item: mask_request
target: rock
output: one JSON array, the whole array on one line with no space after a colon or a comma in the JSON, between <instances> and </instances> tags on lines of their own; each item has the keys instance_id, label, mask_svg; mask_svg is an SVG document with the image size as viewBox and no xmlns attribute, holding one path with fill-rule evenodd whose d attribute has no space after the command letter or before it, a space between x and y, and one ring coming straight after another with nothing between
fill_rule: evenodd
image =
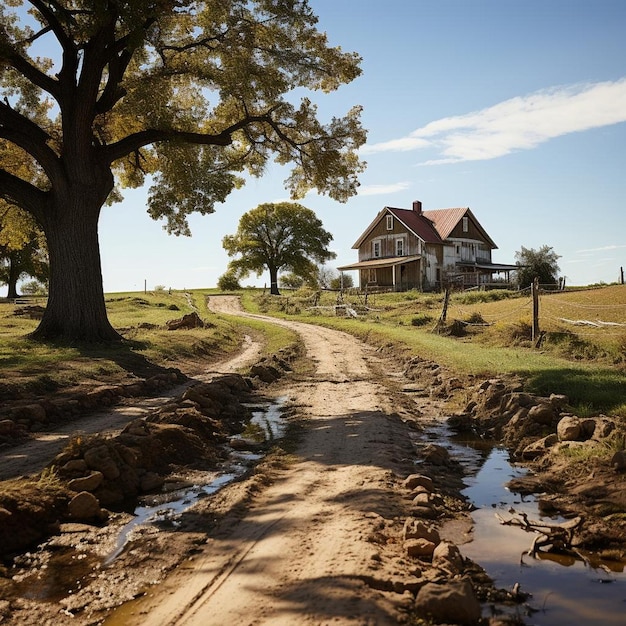
<instances>
[{"instance_id":1,"label":"rock","mask_svg":"<svg viewBox=\"0 0 626 626\"><path fill-rule=\"evenodd\" d=\"M436 623L458 624L467 625L475 624L481 619L481 608L469 580L461 580L449 582L445 584L427 583L419 591L415 601L415 608L419 615L429 618Z\"/></svg>"},{"instance_id":2,"label":"rock","mask_svg":"<svg viewBox=\"0 0 626 626\"><path fill-rule=\"evenodd\" d=\"M617 451L613 456L611 460L611 465L616 471L620 472L626 470L626 450Z\"/></svg>"},{"instance_id":3,"label":"rock","mask_svg":"<svg viewBox=\"0 0 626 626\"><path fill-rule=\"evenodd\" d=\"M147 472L140 478L140 488L142 492L149 492L161 489L164 483L164 480L161 476L154 472Z\"/></svg>"},{"instance_id":4,"label":"rock","mask_svg":"<svg viewBox=\"0 0 626 626\"><path fill-rule=\"evenodd\" d=\"M68 474L83 474L89 469L84 459L80 458L81 459L71 459L66 462L62 467L62 471Z\"/></svg>"},{"instance_id":5,"label":"rock","mask_svg":"<svg viewBox=\"0 0 626 626\"><path fill-rule=\"evenodd\" d=\"M522 458L526 460L533 460L544 454L547 450L558 442L558 436L555 434L551 434L530 444L525 447L522 452Z\"/></svg>"},{"instance_id":6,"label":"rock","mask_svg":"<svg viewBox=\"0 0 626 626\"><path fill-rule=\"evenodd\" d=\"M107 480L114 480L120 476L120 472L119 468L115 462L111 457L108 447L105 445L100 445L93 448L87 449L84 454L84 459L90 469L100 471Z\"/></svg>"},{"instance_id":7,"label":"rock","mask_svg":"<svg viewBox=\"0 0 626 626\"><path fill-rule=\"evenodd\" d=\"M595 440L600 440L605 438L612 434L615 428L615 422L611 419L607 417L601 415L593 420L594 422L594 430L590 436Z\"/></svg>"},{"instance_id":8,"label":"rock","mask_svg":"<svg viewBox=\"0 0 626 626\"><path fill-rule=\"evenodd\" d=\"M426 462L436 465L446 465L449 463L450 459L449 453L447 449L441 446L434 444L427 444L422 451L422 456Z\"/></svg>"},{"instance_id":9,"label":"rock","mask_svg":"<svg viewBox=\"0 0 626 626\"><path fill-rule=\"evenodd\" d=\"M76 478L68 482L69 489L75 492L80 492L84 491L91 492L95 491L104 481L104 475L98 471L94 471L87 476Z\"/></svg>"},{"instance_id":10,"label":"rock","mask_svg":"<svg viewBox=\"0 0 626 626\"><path fill-rule=\"evenodd\" d=\"M440 537L437 529L426 525L421 521L410 516L405 522L403 530L403 536L404 540L414 539L418 538L425 539L436 545L440 543Z\"/></svg>"},{"instance_id":11,"label":"rock","mask_svg":"<svg viewBox=\"0 0 626 626\"><path fill-rule=\"evenodd\" d=\"M536 423L543 425L551 425L556 416L554 409L550 404L541 403L533 406L529 409L527 418Z\"/></svg>"},{"instance_id":12,"label":"rock","mask_svg":"<svg viewBox=\"0 0 626 626\"><path fill-rule=\"evenodd\" d=\"M68 510L71 517L75 519L91 519L100 517L101 511L98 499L92 494L86 491L77 494L71 499L68 506Z\"/></svg>"},{"instance_id":13,"label":"rock","mask_svg":"<svg viewBox=\"0 0 626 626\"><path fill-rule=\"evenodd\" d=\"M414 505L421 506L428 506L430 503L430 494L427 492L423 493L419 493L414 497L412 501Z\"/></svg>"},{"instance_id":14,"label":"rock","mask_svg":"<svg viewBox=\"0 0 626 626\"><path fill-rule=\"evenodd\" d=\"M583 432L581 426L581 421L578 417L572 416L565 416L560 419L557 425L557 433L559 441L576 441L582 438Z\"/></svg>"},{"instance_id":15,"label":"rock","mask_svg":"<svg viewBox=\"0 0 626 626\"><path fill-rule=\"evenodd\" d=\"M431 478L427 476L420 474L410 474L404 481L403 486L408 489L412 490L419 486L421 486L427 489L432 490L433 486L433 482Z\"/></svg>"},{"instance_id":16,"label":"rock","mask_svg":"<svg viewBox=\"0 0 626 626\"><path fill-rule=\"evenodd\" d=\"M446 570L451 573L457 574L463 571L463 558L458 547L455 544L447 542L440 542L435 548L432 558L432 562L433 566Z\"/></svg>"},{"instance_id":17,"label":"rock","mask_svg":"<svg viewBox=\"0 0 626 626\"><path fill-rule=\"evenodd\" d=\"M404 542L404 548L408 556L412 558L420 558L424 557L431 558L436 546L435 543L424 538L417 538L413 539L409 539Z\"/></svg>"},{"instance_id":18,"label":"rock","mask_svg":"<svg viewBox=\"0 0 626 626\"><path fill-rule=\"evenodd\" d=\"M550 404L557 410L562 410L566 408L569 404L569 399L566 395L560 394L551 394L549 398Z\"/></svg>"},{"instance_id":19,"label":"rock","mask_svg":"<svg viewBox=\"0 0 626 626\"><path fill-rule=\"evenodd\" d=\"M257 377L263 382L267 383L271 383L280 378L280 373L277 369L272 366L259 364L255 364L250 369L250 375L253 377Z\"/></svg>"},{"instance_id":20,"label":"rock","mask_svg":"<svg viewBox=\"0 0 626 626\"><path fill-rule=\"evenodd\" d=\"M202 328L206 325L204 323L196 312L192 312L192 313L184 315L182 318L168 321L166 323L168 330L189 329L198 328Z\"/></svg>"}]
</instances>

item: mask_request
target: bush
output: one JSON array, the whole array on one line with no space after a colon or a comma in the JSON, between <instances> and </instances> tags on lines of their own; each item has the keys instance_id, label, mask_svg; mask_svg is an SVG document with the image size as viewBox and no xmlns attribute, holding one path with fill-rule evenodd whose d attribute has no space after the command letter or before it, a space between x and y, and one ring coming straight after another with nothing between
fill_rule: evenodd
<instances>
[{"instance_id":1,"label":"bush","mask_svg":"<svg viewBox=\"0 0 626 626\"><path fill-rule=\"evenodd\" d=\"M223 291L233 291L240 290L241 286L236 275L231 272L227 272L219 277L217 284L218 288Z\"/></svg>"},{"instance_id":2,"label":"bush","mask_svg":"<svg viewBox=\"0 0 626 626\"><path fill-rule=\"evenodd\" d=\"M417 327L426 325L431 323L435 319L431 316L426 314L421 314L411 319L411 325Z\"/></svg>"}]
</instances>

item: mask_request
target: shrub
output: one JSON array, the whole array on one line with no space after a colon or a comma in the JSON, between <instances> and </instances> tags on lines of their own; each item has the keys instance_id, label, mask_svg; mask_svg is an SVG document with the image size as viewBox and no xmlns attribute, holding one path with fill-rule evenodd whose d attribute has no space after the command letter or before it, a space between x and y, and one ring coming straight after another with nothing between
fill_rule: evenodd
<instances>
[{"instance_id":1,"label":"shrub","mask_svg":"<svg viewBox=\"0 0 626 626\"><path fill-rule=\"evenodd\" d=\"M411 319L411 325L416 327L423 326L429 324L433 321L433 317L427 314L421 314L416 316Z\"/></svg>"},{"instance_id":2,"label":"shrub","mask_svg":"<svg viewBox=\"0 0 626 626\"><path fill-rule=\"evenodd\" d=\"M235 291L241 289L237 276L231 272L227 272L220 276L217 283L218 288L223 291Z\"/></svg>"}]
</instances>

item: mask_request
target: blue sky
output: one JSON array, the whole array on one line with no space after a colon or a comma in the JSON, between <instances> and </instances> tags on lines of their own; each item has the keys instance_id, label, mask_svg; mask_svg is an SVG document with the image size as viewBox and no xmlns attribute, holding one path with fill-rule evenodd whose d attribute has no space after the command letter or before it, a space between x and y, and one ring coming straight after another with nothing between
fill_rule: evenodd
<instances>
[{"instance_id":1,"label":"blue sky","mask_svg":"<svg viewBox=\"0 0 626 626\"><path fill-rule=\"evenodd\" d=\"M425 210L468 206L498 246L492 260L501 263L514 263L516 250L550 245L559 256L560 272L571 286L616 281L626 258L626 1L620 0L417 0L309 0L332 44L362 55L363 76L330 95L314 94L322 120L343 114L353 105L363 105L363 124L368 130L368 141L361 154L368 164L357 196L343 204L313 193L300 202L314 211L333 235L334 267L356 261L356 251L350 247L383 206L410 208L413 200L421 200ZM145 213L145 190L126 191L124 203L103 209L100 225L104 288L108 292L151 289L160 284L174 289L213 287L229 262L221 244L222 236L235 233L241 215L261 203L288 200L283 184L287 172L276 167L235 193L210 216L191 216L192 238L170 236ZM263 286L269 278L252 276L243 284Z\"/></svg>"}]
</instances>

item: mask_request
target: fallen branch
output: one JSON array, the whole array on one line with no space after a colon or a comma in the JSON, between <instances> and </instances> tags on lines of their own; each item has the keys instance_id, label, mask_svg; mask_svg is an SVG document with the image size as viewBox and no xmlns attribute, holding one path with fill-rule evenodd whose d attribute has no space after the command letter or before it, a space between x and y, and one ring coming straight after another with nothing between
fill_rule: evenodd
<instances>
[{"instance_id":1,"label":"fallen branch","mask_svg":"<svg viewBox=\"0 0 626 626\"><path fill-rule=\"evenodd\" d=\"M574 534L579 527L583 524L584 520L583 515L559 524L553 524L540 521L530 520L526 513L517 513L518 517L513 517L507 520L503 518L500 514L496 513L496 516L502 525L517 526L528 532L533 532L537 534L533 541L530 549L522 553L522 560L525 553L535 558L537 553L541 549L549 546L548 551L561 553L568 552L580 557L580 554L572 545Z\"/></svg>"}]
</instances>

